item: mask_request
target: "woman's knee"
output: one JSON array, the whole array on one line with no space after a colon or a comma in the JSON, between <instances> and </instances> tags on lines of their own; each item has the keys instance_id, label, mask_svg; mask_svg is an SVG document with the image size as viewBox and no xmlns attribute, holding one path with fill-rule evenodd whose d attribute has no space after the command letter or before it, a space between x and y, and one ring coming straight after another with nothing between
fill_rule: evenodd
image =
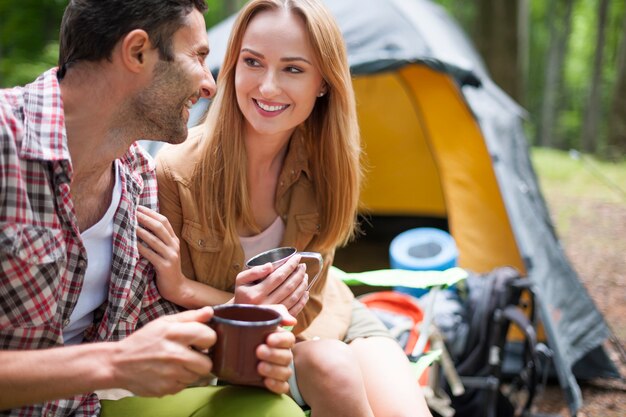
<instances>
[{"instance_id":1,"label":"woman's knee","mask_svg":"<svg viewBox=\"0 0 626 417\"><path fill-rule=\"evenodd\" d=\"M359 369L359 365L350 347L341 341L328 339L329 340L321 340L305 342L305 345L298 344L294 350L294 361L297 377L299 381L304 378L317 380L327 385L330 384L337 386L338 388L350 386L354 384L362 383L361 373Z\"/></svg>"}]
</instances>

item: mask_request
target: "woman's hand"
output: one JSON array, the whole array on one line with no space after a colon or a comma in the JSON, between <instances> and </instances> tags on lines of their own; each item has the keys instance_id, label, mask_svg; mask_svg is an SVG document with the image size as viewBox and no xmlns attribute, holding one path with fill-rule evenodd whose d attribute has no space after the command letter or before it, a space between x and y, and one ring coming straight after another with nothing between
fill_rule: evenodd
<instances>
[{"instance_id":1,"label":"woman's hand","mask_svg":"<svg viewBox=\"0 0 626 417\"><path fill-rule=\"evenodd\" d=\"M138 244L139 253L147 259L154 267L157 273L157 285L162 296L174 302L180 297L180 293L184 291L184 287L186 280L181 271L180 250L180 242L166 217L146 207L138 206L137 215L138 222L137 235L145 244Z\"/></svg>"},{"instance_id":2,"label":"woman's hand","mask_svg":"<svg viewBox=\"0 0 626 417\"><path fill-rule=\"evenodd\" d=\"M308 300L309 294L307 290L308 280L305 264L300 264L301 257L296 255L274 270L270 263L245 270L237 275L236 281L234 302L249 304L283 304L292 316L297 316L304 307Z\"/></svg>"},{"instance_id":3,"label":"woman's hand","mask_svg":"<svg viewBox=\"0 0 626 417\"><path fill-rule=\"evenodd\" d=\"M280 328L277 332L271 334L266 338L266 343L259 346L256 351L257 357L260 361L257 368L259 374L264 377L264 383L267 389L278 394L288 393L289 389L288 380L292 373L290 365L293 360L293 355L291 351L295 343L295 336L290 332Z\"/></svg>"}]
</instances>

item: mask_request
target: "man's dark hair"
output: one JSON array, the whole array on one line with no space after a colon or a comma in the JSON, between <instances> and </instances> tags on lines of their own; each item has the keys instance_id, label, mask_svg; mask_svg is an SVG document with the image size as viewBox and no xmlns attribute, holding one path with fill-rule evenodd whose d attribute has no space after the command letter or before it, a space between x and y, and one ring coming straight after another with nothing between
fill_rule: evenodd
<instances>
[{"instance_id":1,"label":"man's dark hair","mask_svg":"<svg viewBox=\"0 0 626 417\"><path fill-rule=\"evenodd\" d=\"M94 62L106 59L110 61L113 49L119 40L132 30L141 29L146 31L153 45L158 49L161 58L170 62L173 58L171 47L173 34L183 25L184 19L194 8L203 13L207 10L206 0L70 0L64 14L60 29L59 78L62 78L68 66L81 60Z\"/></svg>"}]
</instances>

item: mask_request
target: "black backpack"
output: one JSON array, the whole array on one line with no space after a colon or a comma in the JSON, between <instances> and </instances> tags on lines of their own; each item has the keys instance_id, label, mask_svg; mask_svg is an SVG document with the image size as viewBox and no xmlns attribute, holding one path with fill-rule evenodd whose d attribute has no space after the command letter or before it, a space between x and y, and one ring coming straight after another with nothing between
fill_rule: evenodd
<instances>
[{"instance_id":1,"label":"black backpack","mask_svg":"<svg viewBox=\"0 0 626 417\"><path fill-rule=\"evenodd\" d=\"M465 303L466 318L469 328L464 351L455 358L455 367L465 388L465 393L459 396L453 396L445 378L443 383L452 401L451 405L455 410L455 417L475 416L504 417L519 415L525 416L530 415L530 409L537 390L538 382L538 365L537 344L534 319L534 299L531 286L526 278L521 277L516 269L509 267L500 267L485 275L470 274L466 282L467 288ZM502 374L502 365L507 334L511 324L516 325L524 335L522 364L514 379L505 381ZM530 318L522 309L520 305L522 291L528 291L531 296ZM522 404L517 404L511 393L522 391L525 399Z\"/></svg>"}]
</instances>

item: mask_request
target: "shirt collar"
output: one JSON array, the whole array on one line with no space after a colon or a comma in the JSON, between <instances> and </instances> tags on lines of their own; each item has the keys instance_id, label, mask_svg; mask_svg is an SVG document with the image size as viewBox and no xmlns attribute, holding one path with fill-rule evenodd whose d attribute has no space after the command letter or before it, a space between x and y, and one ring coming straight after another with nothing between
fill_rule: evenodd
<instances>
[{"instance_id":1,"label":"shirt collar","mask_svg":"<svg viewBox=\"0 0 626 417\"><path fill-rule=\"evenodd\" d=\"M300 173L304 173L310 179L309 157L308 152L303 135L295 134L291 139L283 167L283 174L288 176L289 179L294 180L298 177Z\"/></svg>"},{"instance_id":2,"label":"shirt collar","mask_svg":"<svg viewBox=\"0 0 626 417\"><path fill-rule=\"evenodd\" d=\"M57 68L53 68L42 74L33 83L26 85L23 91L24 105L24 134L21 149L21 157L25 159L34 159L56 161L70 159L67 143L63 106L60 88L57 78Z\"/></svg>"}]
</instances>

